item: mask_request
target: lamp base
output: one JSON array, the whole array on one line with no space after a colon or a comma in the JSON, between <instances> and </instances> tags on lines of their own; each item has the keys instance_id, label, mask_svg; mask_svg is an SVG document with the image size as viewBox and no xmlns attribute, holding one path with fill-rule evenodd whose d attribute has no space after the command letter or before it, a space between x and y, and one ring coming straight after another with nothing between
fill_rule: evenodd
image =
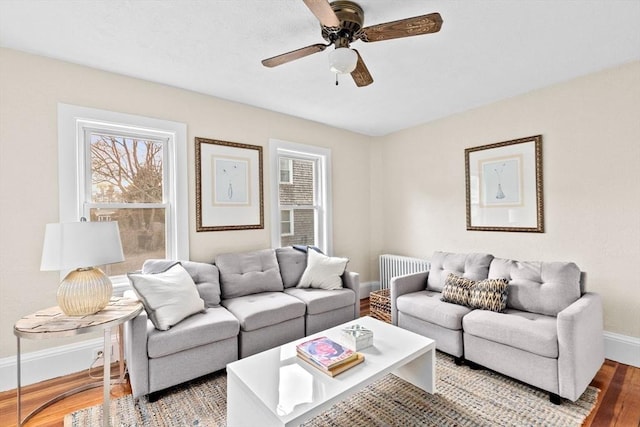
<instances>
[{"instance_id":1,"label":"lamp base","mask_svg":"<svg viewBox=\"0 0 640 427\"><path fill-rule=\"evenodd\" d=\"M112 284L109 278L98 268L89 268L85 269L78 269L70 272L63 280L60 284L57 293L57 297L58 305L66 315L73 316L79 316L93 314L103 309L109 302L112 295Z\"/></svg>"}]
</instances>

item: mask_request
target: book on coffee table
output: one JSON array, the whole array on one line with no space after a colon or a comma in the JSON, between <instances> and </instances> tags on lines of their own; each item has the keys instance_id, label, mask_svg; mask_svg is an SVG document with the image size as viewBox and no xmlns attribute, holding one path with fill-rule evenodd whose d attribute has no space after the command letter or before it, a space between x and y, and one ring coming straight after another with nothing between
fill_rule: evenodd
<instances>
[{"instance_id":1,"label":"book on coffee table","mask_svg":"<svg viewBox=\"0 0 640 427\"><path fill-rule=\"evenodd\" d=\"M364 355L360 353L355 353L355 358L343 363L337 365L330 369L326 369L313 360L308 358L304 355L298 352L298 357L306 362L310 365L324 373L332 377L333 377L363 362L364 360Z\"/></svg>"},{"instance_id":2,"label":"book on coffee table","mask_svg":"<svg viewBox=\"0 0 640 427\"><path fill-rule=\"evenodd\" d=\"M336 342L325 336L321 336L304 342L296 346L297 353L316 363L321 367L325 369L330 369L336 367L341 364L348 362L357 358L356 352Z\"/></svg>"},{"instance_id":3,"label":"book on coffee table","mask_svg":"<svg viewBox=\"0 0 640 427\"><path fill-rule=\"evenodd\" d=\"M298 357L330 376L334 376L360 363L364 360L364 356L324 336L309 340L297 345L296 348Z\"/></svg>"}]
</instances>

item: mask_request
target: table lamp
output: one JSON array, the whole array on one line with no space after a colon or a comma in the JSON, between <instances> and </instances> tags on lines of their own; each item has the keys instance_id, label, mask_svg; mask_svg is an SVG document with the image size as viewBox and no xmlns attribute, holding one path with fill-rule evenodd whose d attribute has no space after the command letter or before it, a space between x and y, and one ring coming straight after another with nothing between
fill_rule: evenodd
<instances>
[{"instance_id":1,"label":"table lamp","mask_svg":"<svg viewBox=\"0 0 640 427\"><path fill-rule=\"evenodd\" d=\"M59 306L65 314L72 316L81 316L95 313L101 310L108 304L112 294L112 284L110 280L97 266L125 261L124 259L117 221L88 222L83 217L80 222L46 224L46 229L41 264L41 271L61 270L62 271L71 270L61 282L57 292L57 301Z\"/></svg>"}]
</instances>

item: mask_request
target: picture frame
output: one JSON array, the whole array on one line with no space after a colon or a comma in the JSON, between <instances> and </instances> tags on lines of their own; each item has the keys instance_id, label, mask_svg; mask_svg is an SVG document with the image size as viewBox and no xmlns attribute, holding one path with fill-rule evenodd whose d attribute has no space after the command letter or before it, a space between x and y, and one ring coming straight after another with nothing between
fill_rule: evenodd
<instances>
[{"instance_id":1,"label":"picture frame","mask_svg":"<svg viewBox=\"0 0 640 427\"><path fill-rule=\"evenodd\" d=\"M264 229L263 172L263 155L261 146L196 137L195 142L196 188L196 232Z\"/></svg>"},{"instance_id":2,"label":"picture frame","mask_svg":"<svg viewBox=\"0 0 640 427\"><path fill-rule=\"evenodd\" d=\"M466 230L479 231L532 232L544 233L544 223L542 156L542 134L528 137L465 149L466 217Z\"/></svg>"}]
</instances>

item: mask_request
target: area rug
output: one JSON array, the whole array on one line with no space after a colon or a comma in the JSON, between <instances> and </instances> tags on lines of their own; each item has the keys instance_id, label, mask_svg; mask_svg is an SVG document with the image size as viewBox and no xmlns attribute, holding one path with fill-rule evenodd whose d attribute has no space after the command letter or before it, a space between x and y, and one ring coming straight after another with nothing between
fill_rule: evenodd
<instances>
[{"instance_id":1,"label":"area rug","mask_svg":"<svg viewBox=\"0 0 640 427\"><path fill-rule=\"evenodd\" d=\"M473 370L465 366L456 366L451 357L438 351L437 358L437 393L432 395L390 374L304 424L308 427L333 426L337 427L352 426L515 426L580 426L595 406L599 389L590 386L576 403L564 399L561 406L550 403L547 393L488 370ZM111 425L120 427L147 426L168 427L191 426L226 426L226 374L219 372L168 390L153 404L144 397L135 402L131 395L113 400L111 408ZM69 414L65 418L65 427L99 426L102 422L102 404Z\"/></svg>"}]
</instances>

